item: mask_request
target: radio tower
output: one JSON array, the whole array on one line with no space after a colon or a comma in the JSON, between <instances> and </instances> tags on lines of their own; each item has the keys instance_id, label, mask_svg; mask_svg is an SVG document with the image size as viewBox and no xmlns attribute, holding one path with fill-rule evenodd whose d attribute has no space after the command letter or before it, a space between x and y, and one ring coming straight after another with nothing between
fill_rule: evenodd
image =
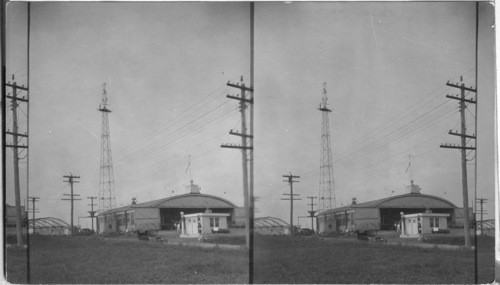
<instances>
[{"instance_id":1,"label":"radio tower","mask_svg":"<svg viewBox=\"0 0 500 285\"><path fill-rule=\"evenodd\" d=\"M322 112L322 122L321 145L320 177L319 190L319 199L318 212L330 209L335 206L335 197L334 180L332 160L331 145L329 126L329 113L332 111L326 106L328 105L327 101L326 82L323 85L323 96L322 101L318 109Z\"/></svg>"},{"instance_id":2,"label":"radio tower","mask_svg":"<svg viewBox=\"0 0 500 285\"><path fill-rule=\"evenodd\" d=\"M106 84L103 84L102 102L98 109L102 114L101 141L101 149L100 172L99 199L99 203L98 208L100 212L111 209L116 207L115 197L114 176L112 160L110 138L108 114L112 112L108 108L107 101Z\"/></svg>"}]
</instances>

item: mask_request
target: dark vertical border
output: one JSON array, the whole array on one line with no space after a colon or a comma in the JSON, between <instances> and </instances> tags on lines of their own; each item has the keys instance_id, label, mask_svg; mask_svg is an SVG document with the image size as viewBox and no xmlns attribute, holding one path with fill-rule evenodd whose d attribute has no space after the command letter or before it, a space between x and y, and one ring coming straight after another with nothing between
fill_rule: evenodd
<instances>
[{"instance_id":1,"label":"dark vertical border","mask_svg":"<svg viewBox=\"0 0 500 285\"><path fill-rule=\"evenodd\" d=\"M29 202L29 151L30 147L29 142L29 122L30 118L29 114L30 98L30 23L31 14L30 13L31 4L28 0L27 5L27 58L27 100L28 98L27 107L27 131L28 137L26 138L27 142L27 168L26 172L27 176L26 187L27 187L26 206L27 207L26 212L27 226L26 224L27 240L27 283L30 284L30 242L28 209L29 205L28 200ZM35 222L33 219L33 233L35 226ZM33 213L36 209L33 207ZM35 201L33 201L33 206L34 206Z\"/></svg>"},{"instance_id":2,"label":"dark vertical border","mask_svg":"<svg viewBox=\"0 0 500 285\"><path fill-rule=\"evenodd\" d=\"M0 15L1 34L0 38L1 46L1 88L2 90L1 99L2 117L1 115L2 133L2 180L3 216L3 221L6 226L6 209L5 205L6 197L6 188L5 184L6 180L5 157L6 152L4 147L5 143L6 135L4 131L6 126L6 86L6 50L5 52L6 44L6 8L8 1L4 1L2 0L0 9L1 17ZM3 267L4 277L6 281L6 231L4 226L3 229L3 244L4 248L3 257Z\"/></svg>"},{"instance_id":3,"label":"dark vertical border","mask_svg":"<svg viewBox=\"0 0 500 285\"><path fill-rule=\"evenodd\" d=\"M480 2L476 1L476 22L475 53L475 86L476 92L475 115L475 147L476 145L475 154L475 172L474 203L474 207L475 211L474 215L474 258L475 284L478 284L478 258L477 237L478 239L477 230L477 176L478 144L478 82L478 37L479 15L479 3Z\"/></svg>"},{"instance_id":4,"label":"dark vertical border","mask_svg":"<svg viewBox=\"0 0 500 285\"><path fill-rule=\"evenodd\" d=\"M251 136L250 141L251 141L250 158L250 209L249 230L250 230L249 241L249 284L253 284L253 271L254 249L254 213L255 209L254 204L255 204L254 189L254 150L255 152L254 143L254 130L253 126L254 116L254 104L255 106L254 97L255 88L254 83L254 2L250 2L250 87L252 90L250 93L251 98L250 109L250 132Z\"/></svg>"}]
</instances>

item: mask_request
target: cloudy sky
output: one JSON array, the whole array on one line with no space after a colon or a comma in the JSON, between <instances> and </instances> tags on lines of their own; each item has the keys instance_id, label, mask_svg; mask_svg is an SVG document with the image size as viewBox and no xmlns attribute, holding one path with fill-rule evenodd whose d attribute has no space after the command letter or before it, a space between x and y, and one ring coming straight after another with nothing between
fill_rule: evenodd
<instances>
[{"instance_id":1,"label":"cloudy sky","mask_svg":"<svg viewBox=\"0 0 500 285\"><path fill-rule=\"evenodd\" d=\"M101 115L98 111L103 83L107 84L108 102L112 111L109 117L115 176L117 205L127 205L133 197L142 202L184 193L184 186L189 183L188 156L192 156L191 171L193 180L202 187L202 193L217 195L243 206L240 151L220 148L221 143L239 143L239 139L227 133L241 124L237 102L225 96L237 92L226 86L226 81L250 80L249 3L31 3L30 84L30 143L29 194L40 197L40 217L53 216L69 221L69 202L60 200L69 189L62 176L71 173L82 177L74 189L84 200L76 202L75 217L86 216L89 209L87 196L98 196L99 178ZM468 86L475 86L475 3L430 2L360 3L267 3L255 4L255 195L259 197L256 216L273 216L288 220L289 202L280 200L289 189L282 176L290 173L301 176L293 188L303 198L295 204L295 216L305 216L308 209L306 196L317 196L319 189L321 114L317 109L321 99L323 82L327 83L329 101L336 205L347 205L354 196L360 202L406 193L410 178L406 171L411 153L411 174L424 193L444 197L461 207L461 172L459 151L439 148L440 143L459 143L458 138L447 134L450 129L459 130L458 102L444 97L459 91L446 85L446 81L459 82L461 75ZM487 214L494 212L493 107L494 49L493 6L480 2L478 109L478 197L488 198ZM27 85L26 30L26 3L10 3L7 12L7 75L15 74L17 83ZM11 151L7 150L7 203L13 204ZM474 196L474 153L470 153L469 184L471 204ZM468 133L474 133L475 105L469 105L467 113ZM8 126L12 124L12 116L9 111L6 116ZM20 168L26 182L25 162ZM301 219L302 226L309 226L309 219ZM26 117L21 113L20 123L26 125ZM23 200L26 196L26 183L23 183Z\"/></svg>"}]
</instances>

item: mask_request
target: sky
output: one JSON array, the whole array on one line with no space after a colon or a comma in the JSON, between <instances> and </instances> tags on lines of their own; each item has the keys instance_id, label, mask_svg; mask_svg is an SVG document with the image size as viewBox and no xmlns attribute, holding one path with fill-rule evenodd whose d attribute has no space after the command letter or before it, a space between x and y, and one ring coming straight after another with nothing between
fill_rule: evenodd
<instances>
[{"instance_id":1,"label":"sky","mask_svg":"<svg viewBox=\"0 0 500 285\"><path fill-rule=\"evenodd\" d=\"M240 143L239 138L228 134L229 130L239 130L241 123L237 102L225 97L238 91L225 85L229 80L250 82L250 11L247 3L68 3L31 3L29 159L29 194L40 198L38 217L57 217L69 222L69 202L60 200L70 191L69 184L63 182L63 175L80 175L80 181L73 190L84 199L75 202L75 217L87 216L90 201L86 197L99 195L99 177L101 114L97 111L105 82L111 113L109 117L117 205L128 205L133 197L142 202L185 193L184 186L189 183L188 156L192 156L190 169L194 183L200 184L202 193L220 196L242 206L241 151L220 148L221 143ZM458 102L444 97L458 93L457 89L446 86L446 82L459 82L461 75L467 86L475 86L475 2L381 2L377 3L337 2L296 3L255 3L255 173L256 217L273 216L289 221L289 201L282 201L289 188L282 176L290 173L300 176L293 189L302 199L294 203L294 219L304 227L310 227L310 219L296 220L310 209L308 196L318 196L321 141L321 113L318 109L325 81L328 98L336 206L348 205L353 197L362 202L407 193L405 186L410 184L408 165L411 160L411 175L423 193L445 198L462 208L460 151L439 148L442 143L459 143L458 138L447 134L449 130L459 130ZM480 3L479 25L477 195L487 199L486 218L494 213L494 28L494 9L490 4ZM27 85L26 24L26 3L10 3L7 12L7 75L15 74L17 83ZM468 154L469 202L474 200L474 152ZM7 151L7 203L13 203L11 152ZM475 105L469 105L466 113L468 133L474 133ZM27 163L22 163L23 199L26 199ZM89 228L90 221L84 218L78 222ZM11 113L6 113L7 123L11 123Z\"/></svg>"}]
</instances>

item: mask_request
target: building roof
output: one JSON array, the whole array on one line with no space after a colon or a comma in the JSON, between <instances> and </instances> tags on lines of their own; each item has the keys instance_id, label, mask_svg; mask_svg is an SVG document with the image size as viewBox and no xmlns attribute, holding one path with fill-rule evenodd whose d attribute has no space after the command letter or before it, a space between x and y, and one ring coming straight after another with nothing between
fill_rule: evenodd
<instances>
[{"instance_id":1,"label":"building roof","mask_svg":"<svg viewBox=\"0 0 500 285\"><path fill-rule=\"evenodd\" d=\"M404 214L405 219L406 218L410 217L409 218L421 216L422 217L449 217L450 215L451 214L441 213L417 213L413 214Z\"/></svg>"},{"instance_id":2,"label":"building roof","mask_svg":"<svg viewBox=\"0 0 500 285\"><path fill-rule=\"evenodd\" d=\"M212 213L200 212L202 213L187 214L183 216L186 217L195 217L199 216L206 217L227 217L231 215L227 213Z\"/></svg>"},{"instance_id":3,"label":"building roof","mask_svg":"<svg viewBox=\"0 0 500 285\"><path fill-rule=\"evenodd\" d=\"M236 206L231 202L227 200L217 196L205 194L199 194L187 193L189 194L184 194L166 198L155 200L148 202L140 203L133 206L139 208L147 208L151 207L156 208L222 208L235 208Z\"/></svg>"},{"instance_id":4,"label":"building roof","mask_svg":"<svg viewBox=\"0 0 500 285\"><path fill-rule=\"evenodd\" d=\"M128 206L124 206L107 210L103 212L98 214L99 215L105 214L116 213L128 211L130 211L134 205L126 205Z\"/></svg>"},{"instance_id":5,"label":"building roof","mask_svg":"<svg viewBox=\"0 0 500 285\"><path fill-rule=\"evenodd\" d=\"M356 209L357 208L459 208L449 201L443 198L431 195L421 194L409 193L405 194L388 197L381 199L355 204L350 205L332 209L321 212L319 215L331 213L342 212Z\"/></svg>"},{"instance_id":6,"label":"building roof","mask_svg":"<svg viewBox=\"0 0 500 285\"><path fill-rule=\"evenodd\" d=\"M189 194L184 194L155 200L141 203L134 204L113 209L108 210L101 213L99 215L122 212L132 210L136 208L177 208L181 209L186 208L202 208L206 209L221 208L237 208L232 202L217 196L205 194L201 194L187 193Z\"/></svg>"}]
</instances>

